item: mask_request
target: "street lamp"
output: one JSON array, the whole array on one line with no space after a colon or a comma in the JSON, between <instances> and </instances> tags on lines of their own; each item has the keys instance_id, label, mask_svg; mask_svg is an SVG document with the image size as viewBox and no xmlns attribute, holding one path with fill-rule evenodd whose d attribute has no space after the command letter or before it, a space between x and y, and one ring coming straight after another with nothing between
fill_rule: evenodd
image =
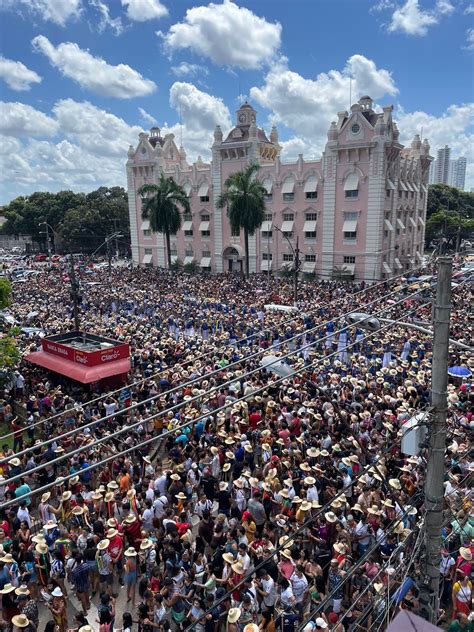
<instances>
[{"instance_id":1,"label":"street lamp","mask_svg":"<svg viewBox=\"0 0 474 632\"><path fill-rule=\"evenodd\" d=\"M45 221L41 221L43 222L39 222L39 226L40 226L44 225L45 227L46 238L47 244L47 248L49 260L51 260L51 246L49 234L49 230L50 228L54 236L55 231L53 227L47 222Z\"/></svg>"},{"instance_id":2,"label":"street lamp","mask_svg":"<svg viewBox=\"0 0 474 632\"><path fill-rule=\"evenodd\" d=\"M300 262L299 253L300 255L299 246L299 238L297 235L296 242L296 250L293 246L290 240L286 234L276 225L272 225L272 229L274 229L281 233L282 235L287 241L291 249L293 256L294 266L293 270L294 274L294 306L297 307L298 293L298 279L300 266Z\"/></svg>"}]
</instances>

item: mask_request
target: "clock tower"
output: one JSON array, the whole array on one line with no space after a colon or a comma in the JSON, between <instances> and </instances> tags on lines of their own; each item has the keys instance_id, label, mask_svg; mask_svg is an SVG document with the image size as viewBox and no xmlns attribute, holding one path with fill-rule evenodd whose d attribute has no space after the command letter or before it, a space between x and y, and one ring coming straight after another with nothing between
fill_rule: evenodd
<instances>
[{"instance_id":1,"label":"clock tower","mask_svg":"<svg viewBox=\"0 0 474 632\"><path fill-rule=\"evenodd\" d=\"M237 112L237 116L236 125L240 127L249 126L256 123L256 112L252 106L246 101L239 109Z\"/></svg>"}]
</instances>

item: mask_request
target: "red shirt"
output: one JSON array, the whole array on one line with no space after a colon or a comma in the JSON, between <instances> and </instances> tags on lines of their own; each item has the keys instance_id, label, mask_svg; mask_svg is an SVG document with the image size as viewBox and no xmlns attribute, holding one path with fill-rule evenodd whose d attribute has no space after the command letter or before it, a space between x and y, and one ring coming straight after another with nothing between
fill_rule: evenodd
<instances>
[{"instance_id":1,"label":"red shirt","mask_svg":"<svg viewBox=\"0 0 474 632\"><path fill-rule=\"evenodd\" d=\"M258 423L260 422L262 418L260 413L258 412L254 412L249 415L249 422L252 429L252 430L256 430L257 428Z\"/></svg>"},{"instance_id":2,"label":"red shirt","mask_svg":"<svg viewBox=\"0 0 474 632\"><path fill-rule=\"evenodd\" d=\"M110 541L108 549L109 553L114 560L120 559L122 553L123 547L123 543L122 538L118 535L117 535L110 539Z\"/></svg>"}]
</instances>

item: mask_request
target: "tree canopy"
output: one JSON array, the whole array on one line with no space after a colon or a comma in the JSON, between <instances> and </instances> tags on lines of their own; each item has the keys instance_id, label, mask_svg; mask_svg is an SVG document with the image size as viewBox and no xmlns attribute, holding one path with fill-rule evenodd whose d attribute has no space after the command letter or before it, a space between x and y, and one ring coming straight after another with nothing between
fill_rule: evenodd
<instances>
[{"instance_id":1,"label":"tree canopy","mask_svg":"<svg viewBox=\"0 0 474 632\"><path fill-rule=\"evenodd\" d=\"M17 328L11 327L4 322L0 327L0 388L4 388L11 379L13 370L20 358L20 354L15 337L18 333ZM4 309L10 305L11 301L11 283L6 279L0 277L0 310Z\"/></svg>"},{"instance_id":2,"label":"tree canopy","mask_svg":"<svg viewBox=\"0 0 474 632\"><path fill-rule=\"evenodd\" d=\"M29 235L47 251L47 246L44 228L40 223L47 222L54 231L50 231L50 238L56 249L61 248L66 251L78 248L89 250L94 249L104 241L106 235L119 230L124 237L125 242L129 242L129 226L128 203L126 191L121 187L102 187L89 193L75 193L67 190L56 193L37 192L25 197L21 196L13 200L1 210L6 219L1 229L1 233L17 235L21 234Z\"/></svg>"},{"instance_id":3,"label":"tree canopy","mask_svg":"<svg viewBox=\"0 0 474 632\"><path fill-rule=\"evenodd\" d=\"M474 194L467 192L442 184L437 184L429 186L427 206L427 217L425 239L427 245L443 236L446 241L448 247L455 247L457 239L470 239L474 233Z\"/></svg>"}]
</instances>

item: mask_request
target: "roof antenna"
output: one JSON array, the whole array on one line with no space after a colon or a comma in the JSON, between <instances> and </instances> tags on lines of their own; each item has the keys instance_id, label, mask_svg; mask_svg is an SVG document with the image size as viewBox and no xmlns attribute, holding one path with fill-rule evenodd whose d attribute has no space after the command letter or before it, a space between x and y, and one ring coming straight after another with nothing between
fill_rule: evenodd
<instances>
[{"instance_id":1,"label":"roof antenna","mask_svg":"<svg viewBox=\"0 0 474 632\"><path fill-rule=\"evenodd\" d=\"M183 147L183 135L182 116L182 105L180 102L179 115L180 134L180 146Z\"/></svg>"}]
</instances>

